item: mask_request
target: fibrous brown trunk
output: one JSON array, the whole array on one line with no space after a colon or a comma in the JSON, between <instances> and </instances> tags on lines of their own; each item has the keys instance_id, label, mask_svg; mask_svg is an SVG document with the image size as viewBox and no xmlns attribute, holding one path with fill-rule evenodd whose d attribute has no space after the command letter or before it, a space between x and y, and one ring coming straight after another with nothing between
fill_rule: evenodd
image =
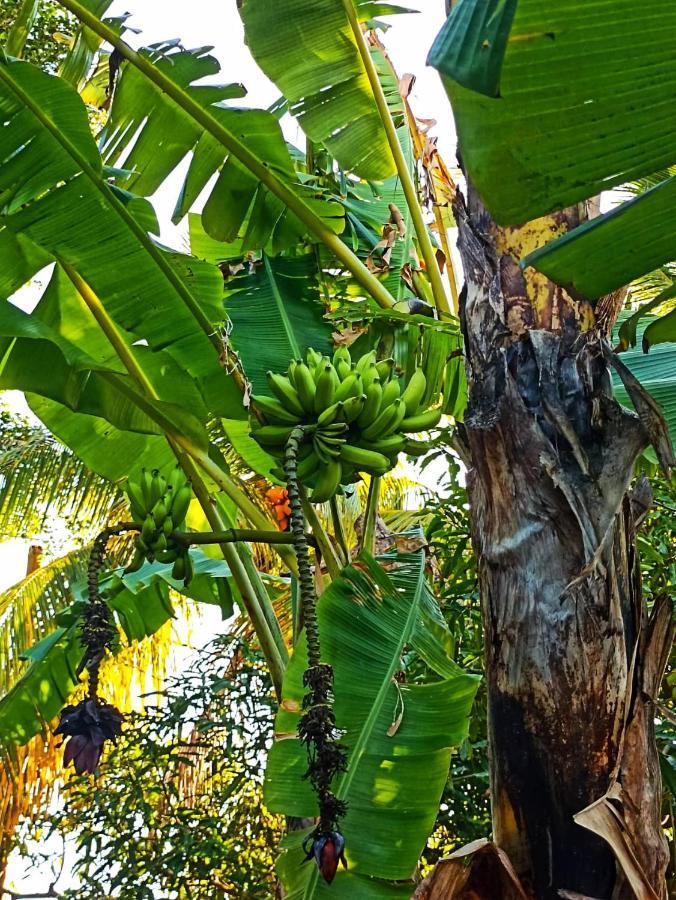
<instances>
[{"instance_id":1,"label":"fibrous brown trunk","mask_svg":"<svg viewBox=\"0 0 676 900\"><path fill-rule=\"evenodd\" d=\"M466 346L469 398L465 424L473 467L468 476L475 548L478 557L485 631L494 841L507 856L528 893L539 899L578 896L607 900L666 897L665 874L667 854L660 822L661 783L653 732L652 702L659 685L671 636L670 602L657 603L649 624L641 590L634 538L643 498L630 492L635 460L651 439L663 443L662 424L651 403L636 385L630 386L639 414L625 410L613 398L607 362L614 359L591 305L573 297L532 270L520 271L517 261L532 248L578 224L583 210L568 210L519 228L498 228L470 189L467 204L459 197L456 210L466 283L461 310Z\"/></svg>"}]
</instances>

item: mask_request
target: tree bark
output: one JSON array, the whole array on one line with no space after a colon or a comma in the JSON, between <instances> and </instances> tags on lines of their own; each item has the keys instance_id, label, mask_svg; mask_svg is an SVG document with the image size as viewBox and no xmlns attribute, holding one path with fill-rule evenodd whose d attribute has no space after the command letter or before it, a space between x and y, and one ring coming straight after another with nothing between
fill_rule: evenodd
<instances>
[{"instance_id":1,"label":"tree bark","mask_svg":"<svg viewBox=\"0 0 676 900\"><path fill-rule=\"evenodd\" d=\"M458 197L456 213L466 284L460 301L470 394L465 424L473 465L468 477L475 549L478 557L485 634L494 840L507 855L527 892L540 900L576 895L597 900L666 899L667 852L660 821L661 783L653 730L652 703L661 678L672 633L670 602L657 603L649 624L643 599L634 537L641 508L630 492L635 460L655 434L663 441L663 423L639 387L633 386L640 415L623 408L613 399L607 361L613 357L590 303L571 296L532 270L520 271L518 261L528 251L577 225L587 210L569 209L516 229L496 226L470 187L468 202Z\"/></svg>"}]
</instances>

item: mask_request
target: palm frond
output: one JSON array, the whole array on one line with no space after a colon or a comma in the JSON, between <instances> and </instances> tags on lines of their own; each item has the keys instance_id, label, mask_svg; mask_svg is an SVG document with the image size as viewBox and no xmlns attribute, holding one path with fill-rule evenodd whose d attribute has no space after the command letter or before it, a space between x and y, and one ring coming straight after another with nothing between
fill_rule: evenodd
<instances>
[{"instance_id":1,"label":"palm frond","mask_svg":"<svg viewBox=\"0 0 676 900\"><path fill-rule=\"evenodd\" d=\"M120 493L117 486L97 476L69 450L62 445L42 426L6 409L0 409L0 537L35 537L57 519L62 520L66 528L76 524L78 532L98 528L104 522Z\"/></svg>"}]
</instances>

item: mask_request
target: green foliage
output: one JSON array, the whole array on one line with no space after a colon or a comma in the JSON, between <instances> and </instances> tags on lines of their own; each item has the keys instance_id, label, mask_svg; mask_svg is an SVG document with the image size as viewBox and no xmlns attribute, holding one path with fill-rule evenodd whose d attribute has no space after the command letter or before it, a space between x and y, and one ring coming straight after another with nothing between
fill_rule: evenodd
<instances>
[{"instance_id":1,"label":"green foliage","mask_svg":"<svg viewBox=\"0 0 676 900\"><path fill-rule=\"evenodd\" d=\"M121 740L107 755L100 778L71 778L62 793L61 802L43 821L24 824L22 856L30 853L30 838L37 833L60 833L77 843L78 853L74 874L80 884L62 896L101 898L113 896L184 899L221 896L265 900L274 894L273 851L283 824L262 807L260 762L272 738L272 697L270 681L262 657L236 636L223 636L202 650L182 674L172 677L154 703L150 697L145 712L127 716Z\"/></svg>"},{"instance_id":2,"label":"green foliage","mask_svg":"<svg viewBox=\"0 0 676 900\"><path fill-rule=\"evenodd\" d=\"M383 558L387 573L374 561L364 556L330 585L317 609L324 660L334 667L336 720L348 751L348 771L336 781L335 794L348 802L348 812L341 827L346 839L346 853L351 871L339 873L330 889L320 882L315 868L301 867L300 835L289 842L287 853L280 859L280 871L292 897L355 896L410 896L411 885L396 888L371 879L406 881L412 877L419 854L434 823L434 813L447 776L451 746L460 743L467 734L468 718L478 679L463 673L448 657L445 630L424 578L424 556L417 553ZM303 748L293 735L297 727L303 693L302 673L306 665L305 641L301 638L290 662L284 684L283 701L274 726L278 739L270 751L265 788L265 799L271 810L301 817L315 815L315 801L303 775L306 765ZM406 652L409 648L430 667L427 677L409 677Z\"/></svg>"},{"instance_id":3,"label":"green foliage","mask_svg":"<svg viewBox=\"0 0 676 900\"><path fill-rule=\"evenodd\" d=\"M75 22L72 16L53 0L41 0L37 4L23 50L23 58L32 63L48 70L55 70L59 64L67 56L68 48L67 42L55 40L55 35L63 35L66 39L75 32ZM4 0L0 9L0 46L4 46L8 38L10 31L18 16L21 7L25 5L24 0Z\"/></svg>"}]
</instances>

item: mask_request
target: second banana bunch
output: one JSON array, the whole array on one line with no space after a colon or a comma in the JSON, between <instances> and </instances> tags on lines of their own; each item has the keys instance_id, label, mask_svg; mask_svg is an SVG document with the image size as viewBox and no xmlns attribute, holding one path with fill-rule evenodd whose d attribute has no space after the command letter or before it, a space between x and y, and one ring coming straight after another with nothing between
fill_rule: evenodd
<instances>
[{"instance_id":1,"label":"second banana bunch","mask_svg":"<svg viewBox=\"0 0 676 900\"><path fill-rule=\"evenodd\" d=\"M297 472L299 481L312 489L311 500L316 503L325 502L335 495L341 486L354 483L362 471L379 477L394 467L401 451L417 456L428 446L411 439L410 435L431 429L439 423L442 411L437 408L426 409L423 403L427 379L419 367L403 387L396 374L393 359L377 360L375 350L353 361L349 349L343 346L335 350L332 360L309 348L305 360L292 360L285 376L268 371L267 380L272 396L255 396L252 401L266 424L253 421L252 435L271 455L283 459L286 444L293 428L301 424L308 427L308 435L300 451Z\"/></svg>"}]
</instances>

